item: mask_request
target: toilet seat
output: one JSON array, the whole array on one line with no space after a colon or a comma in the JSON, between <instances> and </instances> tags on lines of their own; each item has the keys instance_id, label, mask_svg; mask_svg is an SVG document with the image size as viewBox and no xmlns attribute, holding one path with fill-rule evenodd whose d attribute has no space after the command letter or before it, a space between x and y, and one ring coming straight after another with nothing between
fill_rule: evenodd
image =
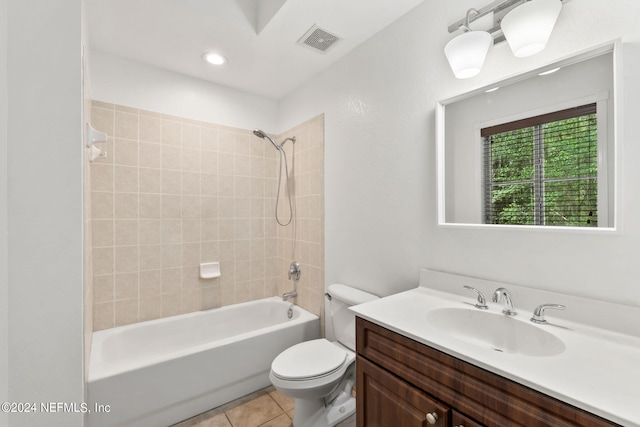
<instances>
[{"instance_id":1,"label":"toilet seat","mask_svg":"<svg viewBox=\"0 0 640 427\"><path fill-rule=\"evenodd\" d=\"M301 381L329 376L342 368L344 365L348 355L345 350L323 338L300 343L289 348L276 357L273 362L271 368L273 375L283 380L296 381Z\"/></svg>"}]
</instances>

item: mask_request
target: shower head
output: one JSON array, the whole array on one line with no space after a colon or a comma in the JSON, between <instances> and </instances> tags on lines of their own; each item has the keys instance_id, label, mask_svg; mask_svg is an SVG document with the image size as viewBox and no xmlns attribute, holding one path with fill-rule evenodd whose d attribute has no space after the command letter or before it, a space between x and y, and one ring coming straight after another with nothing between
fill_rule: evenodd
<instances>
[{"instance_id":1,"label":"shower head","mask_svg":"<svg viewBox=\"0 0 640 427\"><path fill-rule=\"evenodd\" d=\"M254 129L253 132L254 135L262 139L266 139L270 141L274 147L278 150L280 150L280 148L266 133L259 129Z\"/></svg>"}]
</instances>

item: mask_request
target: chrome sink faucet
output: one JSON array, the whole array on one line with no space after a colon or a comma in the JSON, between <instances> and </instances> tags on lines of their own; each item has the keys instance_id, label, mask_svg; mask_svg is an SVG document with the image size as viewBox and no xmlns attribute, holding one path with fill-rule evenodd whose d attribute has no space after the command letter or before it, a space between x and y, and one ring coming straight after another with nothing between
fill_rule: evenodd
<instances>
[{"instance_id":1,"label":"chrome sink faucet","mask_svg":"<svg viewBox=\"0 0 640 427\"><path fill-rule=\"evenodd\" d=\"M533 317L531 319L532 322L539 324L544 324L548 323L544 315L546 309L551 309L564 310L567 308L563 305L557 304L544 304L537 306L533 313Z\"/></svg>"},{"instance_id":2,"label":"chrome sink faucet","mask_svg":"<svg viewBox=\"0 0 640 427\"><path fill-rule=\"evenodd\" d=\"M502 313L509 316L514 316L518 313L514 309L511 294L507 289L500 287L494 293L492 297L492 301L496 303L500 303L504 299L504 307Z\"/></svg>"},{"instance_id":3,"label":"chrome sink faucet","mask_svg":"<svg viewBox=\"0 0 640 427\"><path fill-rule=\"evenodd\" d=\"M476 308L481 309L488 309L485 298L481 291L473 287L464 284L463 288L470 290L476 293L477 297L477 302L475 305Z\"/></svg>"}]
</instances>

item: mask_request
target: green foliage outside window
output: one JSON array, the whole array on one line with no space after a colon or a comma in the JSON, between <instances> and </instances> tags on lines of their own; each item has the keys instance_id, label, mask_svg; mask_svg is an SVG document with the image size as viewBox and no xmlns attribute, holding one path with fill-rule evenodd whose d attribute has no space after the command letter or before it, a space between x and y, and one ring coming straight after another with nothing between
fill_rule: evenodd
<instances>
[{"instance_id":1,"label":"green foliage outside window","mask_svg":"<svg viewBox=\"0 0 640 427\"><path fill-rule=\"evenodd\" d=\"M486 138L491 150L485 153L489 167L485 176L485 185L491 196L485 194L485 217L487 223L503 224L576 226L597 226L597 164L598 160L596 114L590 114L494 134Z\"/></svg>"}]
</instances>

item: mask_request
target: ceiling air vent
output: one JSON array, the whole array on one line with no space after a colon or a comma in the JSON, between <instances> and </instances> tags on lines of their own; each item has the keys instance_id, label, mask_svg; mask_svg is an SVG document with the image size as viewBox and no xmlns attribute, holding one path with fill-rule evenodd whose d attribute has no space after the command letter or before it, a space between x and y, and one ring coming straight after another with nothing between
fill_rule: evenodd
<instances>
[{"instance_id":1,"label":"ceiling air vent","mask_svg":"<svg viewBox=\"0 0 640 427\"><path fill-rule=\"evenodd\" d=\"M335 43L341 39L339 36L332 34L314 24L298 41L297 44L308 48L320 53L326 53Z\"/></svg>"}]
</instances>

